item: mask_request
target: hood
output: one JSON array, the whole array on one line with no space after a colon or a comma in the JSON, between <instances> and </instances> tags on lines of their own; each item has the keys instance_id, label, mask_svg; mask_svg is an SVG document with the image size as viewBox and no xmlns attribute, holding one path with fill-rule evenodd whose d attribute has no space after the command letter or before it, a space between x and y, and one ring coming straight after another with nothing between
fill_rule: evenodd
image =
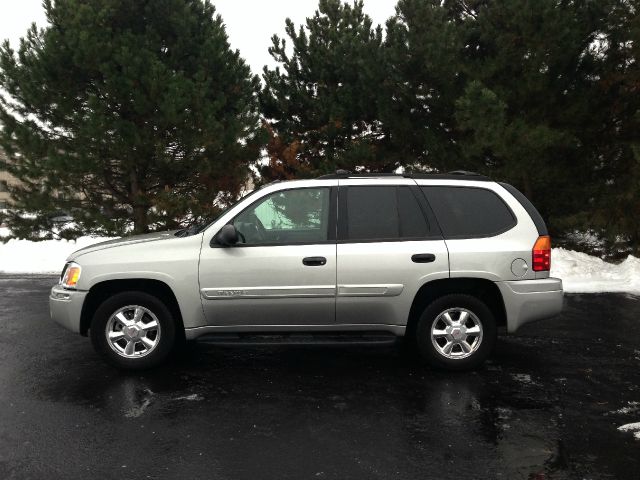
<instances>
[{"instance_id":1,"label":"hood","mask_svg":"<svg viewBox=\"0 0 640 480\"><path fill-rule=\"evenodd\" d=\"M106 249L141 243L151 242L164 240L177 239L175 235L176 230L171 231L157 232L153 233L130 236L98 243L82 248L72 253L67 259L67 261L72 261L82 255L93 252Z\"/></svg>"}]
</instances>

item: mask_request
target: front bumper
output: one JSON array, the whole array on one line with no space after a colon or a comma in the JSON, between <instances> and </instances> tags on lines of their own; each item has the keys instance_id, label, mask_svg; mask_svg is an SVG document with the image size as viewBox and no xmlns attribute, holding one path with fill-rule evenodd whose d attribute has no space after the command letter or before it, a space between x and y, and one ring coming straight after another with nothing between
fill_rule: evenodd
<instances>
[{"instance_id":1,"label":"front bumper","mask_svg":"<svg viewBox=\"0 0 640 480\"><path fill-rule=\"evenodd\" d=\"M68 290L56 285L51 290L49 299L50 315L53 320L64 327L76 333L80 333L80 326L82 307L86 296L88 292L84 291Z\"/></svg>"},{"instance_id":2,"label":"front bumper","mask_svg":"<svg viewBox=\"0 0 640 480\"><path fill-rule=\"evenodd\" d=\"M507 320L507 332L512 333L517 331L522 325L534 321L552 317L562 312L563 298L562 280L555 278L547 278L545 279L527 280L495 282L501 292L504 302Z\"/></svg>"}]
</instances>

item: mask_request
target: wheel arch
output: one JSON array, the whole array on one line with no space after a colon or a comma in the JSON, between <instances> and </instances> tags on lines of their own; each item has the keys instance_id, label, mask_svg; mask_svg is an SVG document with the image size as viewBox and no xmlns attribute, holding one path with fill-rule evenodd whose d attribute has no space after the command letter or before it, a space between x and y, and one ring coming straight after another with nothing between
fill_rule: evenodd
<instances>
[{"instance_id":1,"label":"wheel arch","mask_svg":"<svg viewBox=\"0 0 640 480\"><path fill-rule=\"evenodd\" d=\"M170 286L160 280L142 278L118 279L108 280L97 283L91 287L86 297L82 308L80 326L80 335L87 336L93 316L96 310L101 303L108 298L118 293L129 291L137 291L146 293L154 296L164 303L171 313L176 323L176 335L179 337L184 337L184 327L182 314L176 297Z\"/></svg>"},{"instance_id":2,"label":"wheel arch","mask_svg":"<svg viewBox=\"0 0 640 480\"><path fill-rule=\"evenodd\" d=\"M470 278L448 278L435 280L425 283L418 291L415 296L411 306L405 335L410 335L414 332L421 314L427 306L433 301L438 298L448 294L465 294L473 296L484 302L492 312L496 320L497 326L506 326L507 320L505 305L502 295L497 285L491 280L480 278Z\"/></svg>"}]
</instances>

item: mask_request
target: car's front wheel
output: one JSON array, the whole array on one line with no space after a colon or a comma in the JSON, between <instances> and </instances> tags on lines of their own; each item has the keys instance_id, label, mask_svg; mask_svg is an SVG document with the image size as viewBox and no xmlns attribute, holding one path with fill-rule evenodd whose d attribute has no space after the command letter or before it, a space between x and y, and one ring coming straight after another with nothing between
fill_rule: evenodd
<instances>
[{"instance_id":1,"label":"car's front wheel","mask_svg":"<svg viewBox=\"0 0 640 480\"><path fill-rule=\"evenodd\" d=\"M475 368L482 364L492 351L496 341L497 333L496 321L490 309L480 300L473 296L462 294L452 294L438 298L426 307L419 320L415 331L416 335L416 343L421 356L432 366L449 370L466 370Z\"/></svg>"},{"instance_id":2,"label":"car's front wheel","mask_svg":"<svg viewBox=\"0 0 640 480\"><path fill-rule=\"evenodd\" d=\"M154 296L144 292L132 292L118 293L107 299L96 309L90 328L90 336L95 349L116 367L126 369L147 369L158 365L167 358L173 348L176 336L175 325L171 313L165 304Z\"/></svg>"}]
</instances>

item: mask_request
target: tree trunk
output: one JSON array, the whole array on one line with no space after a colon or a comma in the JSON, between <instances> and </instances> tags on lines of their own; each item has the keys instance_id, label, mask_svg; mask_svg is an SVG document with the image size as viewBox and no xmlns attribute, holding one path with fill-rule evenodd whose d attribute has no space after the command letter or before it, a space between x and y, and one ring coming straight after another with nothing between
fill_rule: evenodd
<instances>
[{"instance_id":1,"label":"tree trunk","mask_svg":"<svg viewBox=\"0 0 640 480\"><path fill-rule=\"evenodd\" d=\"M140 205L133 205L134 225L134 233L137 234L148 233L148 218L147 214L148 210L146 206Z\"/></svg>"}]
</instances>

